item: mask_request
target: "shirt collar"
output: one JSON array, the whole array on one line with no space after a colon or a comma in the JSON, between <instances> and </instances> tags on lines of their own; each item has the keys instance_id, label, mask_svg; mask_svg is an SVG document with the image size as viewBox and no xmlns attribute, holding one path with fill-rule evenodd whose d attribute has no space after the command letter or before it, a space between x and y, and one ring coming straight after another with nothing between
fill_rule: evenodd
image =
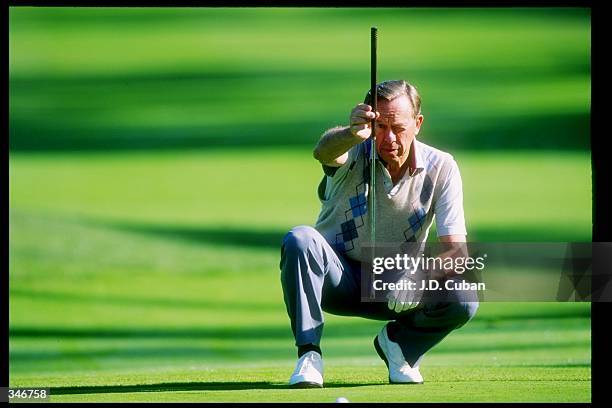
<instances>
[{"instance_id":1,"label":"shirt collar","mask_svg":"<svg viewBox=\"0 0 612 408\"><path fill-rule=\"evenodd\" d=\"M420 173L425 167L423 158L421 154L420 142L415 138L411 144L409 157L408 160L410 160L409 169L411 176Z\"/></svg>"}]
</instances>

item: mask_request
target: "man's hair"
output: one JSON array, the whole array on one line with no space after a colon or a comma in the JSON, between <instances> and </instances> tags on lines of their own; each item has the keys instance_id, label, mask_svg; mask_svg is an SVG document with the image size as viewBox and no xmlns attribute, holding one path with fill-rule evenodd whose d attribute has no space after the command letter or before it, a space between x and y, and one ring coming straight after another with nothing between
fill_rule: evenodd
<instances>
[{"instance_id":1,"label":"man's hair","mask_svg":"<svg viewBox=\"0 0 612 408\"><path fill-rule=\"evenodd\" d=\"M389 80L377 84L376 91L377 89L377 97L390 101L402 95L406 95L411 103L413 109L414 117L415 117L421 113L421 98L416 88L405 80ZM371 106L371 90L369 90L363 102Z\"/></svg>"}]
</instances>

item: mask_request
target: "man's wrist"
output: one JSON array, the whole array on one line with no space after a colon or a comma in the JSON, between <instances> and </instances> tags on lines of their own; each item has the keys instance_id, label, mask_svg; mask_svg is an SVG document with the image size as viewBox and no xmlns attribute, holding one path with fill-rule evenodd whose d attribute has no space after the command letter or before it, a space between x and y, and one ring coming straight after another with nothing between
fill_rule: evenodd
<instances>
[{"instance_id":1,"label":"man's wrist","mask_svg":"<svg viewBox=\"0 0 612 408\"><path fill-rule=\"evenodd\" d=\"M313 152L314 157L322 163L327 164L346 154L354 146L358 144L362 141L360 138L354 136L349 127L343 126L339 126L330 129L325 132L318 144L315 148Z\"/></svg>"},{"instance_id":2,"label":"man's wrist","mask_svg":"<svg viewBox=\"0 0 612 408\"><path fill-rule=\"evenodd\" d=\"M338 129L338 134L341 138L347 140L345 141L350 141L355 143L353 144L357 144L363 140L358 136L353 133L350 126L346 126Z\"/></svg>"}]
</instances>

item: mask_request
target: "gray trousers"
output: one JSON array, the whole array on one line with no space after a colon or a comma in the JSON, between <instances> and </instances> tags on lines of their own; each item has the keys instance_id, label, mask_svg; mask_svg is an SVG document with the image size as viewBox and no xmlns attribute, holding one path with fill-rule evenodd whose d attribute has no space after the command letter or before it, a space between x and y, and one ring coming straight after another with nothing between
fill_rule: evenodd
<instances>
[{"instance_id":1,"label":"gray trousers","mask_svg":"<svg viewBox=\"0 0 612 408\"><path fill-rule=\"evenodd\" d=\"M361 302L361 279L360 264L337 253L317 230L309 226L297 226L287 233L283 240L280 265L282 286L286 308L289 316L296 346L309 344L320 345L324 321L323 311L336 315L355 316L378 320L392 321L394 335L402 350L407 362L412 366L418 366L423 355L452 331L462 326L474 316L478 307L478 297L474 291L439 291L434 302L423 298L422 306L399 313L390 310L384 302Z\"/></svg>"}]
</instances>

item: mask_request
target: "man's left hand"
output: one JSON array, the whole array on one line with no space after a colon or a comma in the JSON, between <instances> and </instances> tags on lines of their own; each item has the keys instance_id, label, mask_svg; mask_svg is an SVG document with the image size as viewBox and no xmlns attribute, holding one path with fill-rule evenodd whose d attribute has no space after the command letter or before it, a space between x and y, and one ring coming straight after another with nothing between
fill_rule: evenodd
<instances>
[{"instance_id":1,"label":"man's left hand","mask_svg":"<svg viewBox=\"0 0 612 408\"><path fill-rule=\"evenodd\" d=\"M413 277L408 276L403 279L414 281L415 290L405 289L398 289L390 291L387 294L388 303L387 304L389 309L399 313L416 308L420 303L422 295L422 291L418 289L422 283Z\"/></svg>"}]
</instances>

